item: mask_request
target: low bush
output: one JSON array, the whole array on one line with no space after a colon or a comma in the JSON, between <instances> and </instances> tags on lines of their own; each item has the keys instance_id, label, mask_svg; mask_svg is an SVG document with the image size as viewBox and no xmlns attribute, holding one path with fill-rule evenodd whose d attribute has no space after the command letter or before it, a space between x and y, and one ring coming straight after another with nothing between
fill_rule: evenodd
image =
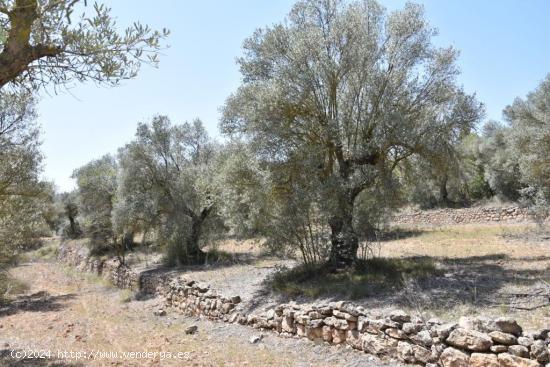
<instances>
[{"instance_id":1,"label":"low bush","mask_svg":"<svg viewBox=\"0 0 550 367\"><path fill-rule=\"evenodd\" d=\"M344 296L352 299L356 299L371 296L383 290L400 288L404 286L408 280L417 280L441 274L433 259L428 257L416 257L397 259L375 258L357 261L354 266L345 271L335 272L326 264L301 265L291 269L284 269L274 274L268 281L271 288L281 293L291 296L305 296L309 297L330 296Z\"/></svg>"}]
</instances>

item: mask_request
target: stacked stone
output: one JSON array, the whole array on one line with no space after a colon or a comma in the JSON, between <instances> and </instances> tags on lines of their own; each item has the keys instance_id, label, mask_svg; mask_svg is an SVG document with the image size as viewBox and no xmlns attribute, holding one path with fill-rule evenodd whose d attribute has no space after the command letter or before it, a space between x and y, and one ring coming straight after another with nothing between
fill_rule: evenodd
<instances>
[{"instance_id":1,"label":"stacked stone","mask_svg":"<svg viewBox=\"0 0 550 367\"><path fill-rule=\"evenodd\" d=\"M127 289L137 289L139 286L139 275L134 271L126 264L122 264L118 258L111 258L103 262L102 269L100 275L106 279L119 288Z\"/></svg>"},{"instance_id":2,"label":"stacked stone","mask_svg":"<svg viewBox=\"0 0 550 367\"><path fill-rule=\"evenodd\" d=\"M477 366L522 367L550 367L550 328L533 332L524 332L515 320L508 318L461 317L457 323L443 323L435 318L425 322L402 311L396 310L384 314L371 311L344 301L309 305L281 304L271 309L249 315L238 307L241 301L239 296L227 298L219 295L207 285L183 278L170 279L167 275L142 276L116 259L100 260L86 256L81 249L61 245L59 258L83 270L92 271L105 277L121 288L132 288L139 284L141 291L147 293L154 292L165 298L165 305L183 314L197 316L203 315L211 319L241 324L264 330L270 330L284 337L301 337L333 344L344 344L373 355L397 359L403 362L428 366L457 367ZM167 313L163 309L156 312L159 316Z\"/></svg>"},{"instance_id":3,"label":"stacked stone","mask_svg":"<svg viewBox=\"0 0 550 367\"><path fill-rule=\"evenodd\" d=\"M101 261L96 259L91 258L89 249L85 246L78 246L74 245L69 242L65 242L60 245L57 255L58 260L62 261L70 265L75 267L79 270L84 271L92 271L96 269L101 268Z\"/></svg>"},{"instance_id":4,"label":"stacked stone","mask_svg":"<svg viewBox=\"0 0 550 367\"><path fill-rule=\"evenodd\" d=\"M58 252L58 260L62 261L82 272L88 272L103 277L119 288L128 288L137 289L139 286L139 274L125 264L122 264L118 258L103 259L91 256L89 249L85 246L78 246L70 242L67 242L60 245Z\"/></svg>"},{"instance_id":5,"label":"stacked stone","mask_svg":"<svg viewBox=\"0 0 550 367\"><path fill-rule=\"evenodd\" d=\"M441 354L442 366L498 366L505 367L518 366L537 367L544 366L550 362L550 340L549 335L550 329L541 330L536 332L524 332L515 320L504 317L493 319L481 317L462 317L457 324L452 324L452 330L446 339L446 343L450 346Z\"/></svg>"},{"instance_id":6,"label":"stacked stone","mask_svg":"<svg viewBox=\"0 0 550 367\"><path fill-rule=\"evenodd\" d=\"M284 337L306 338L331 344L345 344L364 352L382 357L397 359L403 362L431 366L455 367L478 366L513 366L540 367L550 363L550 329L525 334L515 320L507 318L461 318L458 323L443 323L435 318L425 322L400 310L395 310L385 314L368 311L344 301L309 305L281 304L271 309L248 315L237 308L239 297L229 299L219 296L206 285L187 280L180 279L171 283L162 292L167 304L185 315L204 315L210 318L249 326L263 330L270 330Z\"/></svg>"},{"instance_id":7,"label":"stacked stone","mask_svg":"<svg viewBox=\"0 0 550 367\"><path fill-rule=\"evenodd\" d=\"M165 290L169 285L172 279L169 274L157 273L143 272L139 274L139 289L142 294L148 294L152 295L157 294L167 294Z\"/></svg>"},{"instance_id":8,"label":"stacked stone","mask_svg":"<svg viewBox=\"0 0 550 367\"><path fill-rule=\"evenodd\" d=\"M386 315L379 313L367 312L361 307L356 307L344 301L318 305L299 306L295 304L283 304L262 314L247 317L247 324L264 329L272 329L284 336L292 336L303 337L313 340L324 341L331 344L340 344L345 343L356 349L364 351L369 354L398 359L404 362L425 364L438 361L440 353L445 349L440 340L432 338L431 334L426 330L427 324L399 310L391 312Z\"/></svg>"},{"instance_id":9,"label":"stacked stone","mask_svg":"<svg viewBox=\"0 0 550 367\"><path fill-rule=\"evenodd\" d=\"M182 314L198 316L203 315L213 319L219 319L226 321L230 321L230 314L241 300L238 296L229 298L229 299L217 294L215 291L211 290L209 285L204 284L182 278L171 280L168 287L163 287L159 288L160 293L165 299L166 305L175 309Z\"/></svg>"},{"instance_id":10,"label":"stacked stone","mask_svg":"<svg viewBox=\"0 0 550 367\"><path fill-rule=\"evenodd\" d=\"M530 220L528 209L515 206L499 208L492 207L486 208L478 208L444 209L425 211L420 211L412 213L395 215L393 222L396 224L442 225L491 222L499 222L503 221L510 222L521 222Z\"/></svg>"}]
</instances>

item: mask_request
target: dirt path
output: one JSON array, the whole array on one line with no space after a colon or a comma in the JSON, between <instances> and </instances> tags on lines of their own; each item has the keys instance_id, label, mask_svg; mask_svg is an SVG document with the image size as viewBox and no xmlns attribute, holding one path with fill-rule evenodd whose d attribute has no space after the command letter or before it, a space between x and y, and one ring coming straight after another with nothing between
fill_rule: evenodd
<instances>
[{"instance_id":1,"label":"dirt path","mask_svg":"<svg viewBox=\"0 0 550 367\"><path fill-rule=\"evenodd\" d=\"M248 340L255 335L259 335L259 331L247 327L218 323L170 314L164 317L153 316L153 310L158 308L159 299L125 302L121 301L127 293L104 284L92 276L66 269L55 263L35 262L21 265L11 270L12 275L29 284L30 288L26 295L19 297L11 306L0 311L0 366L270 366L400 366L396 363L385 363L371 356L342 347L331 347L302 340L280 338L267 332L260 343L252 344ZM28 351L40 352L41 358L15 359ZM196 335L186 335L184 331L190 325L199 326ZM99 356L99 352L109 352L118 353L116 357ZM137 352L133 356L122 353Z\"/></svg>"}]
</instances>

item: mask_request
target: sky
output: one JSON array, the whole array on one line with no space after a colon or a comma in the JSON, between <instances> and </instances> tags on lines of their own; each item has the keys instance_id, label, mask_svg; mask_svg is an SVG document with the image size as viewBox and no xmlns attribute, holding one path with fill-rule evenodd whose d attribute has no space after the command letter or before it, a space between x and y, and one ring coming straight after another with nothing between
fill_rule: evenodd
<instances>
[{"instance_id":1,"label":"sky","mask_svg":"<svg viewBox=\"0 0 550 367\"><path fill-rule=\"evenodd\" d=\"M44 178L56 183L59 190L67 191L75 187L70 177L74 169L107 153L115 154L117 149L133 139L137 122L145 122L157 114L167 115L175 123L201 117L211 135L218 137L219 109L227 98L240 84L241 78L235 59L241 55L243 42L255 29L282 21L293 5L294 0L154 0L106 0L121 29L137 20L157 29L168 28L171 32L167 42L169 47L162 51L159 68L144 66L136 79L123 82L120 86L112 88L98 86L93 83L79 84L57 94L43 94L39 106L39 121L43 129ZM550 71L550 21L550 0L426 0L417 2L424 4L428 22L440 32L433 42L440 46L452 45L462 53L457 63L462 71L459 82L468 93L474 93L486 105L486 119L502 120L502 110L517 97L522 97L535 88ZM379 0L389 11L402 8L405 0Z\"/></svg>"}]
</instances>

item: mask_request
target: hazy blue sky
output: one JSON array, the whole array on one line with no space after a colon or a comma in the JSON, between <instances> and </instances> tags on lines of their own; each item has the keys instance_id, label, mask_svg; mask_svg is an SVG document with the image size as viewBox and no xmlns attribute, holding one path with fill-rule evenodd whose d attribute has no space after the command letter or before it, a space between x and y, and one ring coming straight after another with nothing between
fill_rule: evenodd
<instances>
[{"instance_id":1,"label":"hazy blue sky","mask_svg":"<svg viewBox=\"0 0 550 367\"><path fill-rule=\"evenodd\" d=\"M234 60L241 52L242 41L258 27L272 24L283 19L293 4L293 0L233 0L229 1L197 0L111 0L110 4L122 27L137 19L156 28L170 28L171 34L168 41L170 48L164 51L158 70L145 66L136 80L128 81L118 88L98 87L94 84L78 85L71 89L71 93L43 97L39 107L40 119L43 129L43 150L46 157L44 177L56 182L60 189L67 190L74 186L69 177L74 169L106 153L115 153L117 148L132 140L137 121L145 121L155 114L166 114L176 123L196 117L203 119L210 133L217 136L218 110L228 95L238 87L241 78ZM460 80L467 92L475 92L486 105L488 119L501 119L501 110L517 96L523 96L537 85L550 70L550 0L427 0L419 2L425 4L427 18L440 32L436 44L454 46L462 52L459 62L462 72ZM400 8L406 2L399 0L381 0L388 9Z\"/></svg>"}]
</instances>

